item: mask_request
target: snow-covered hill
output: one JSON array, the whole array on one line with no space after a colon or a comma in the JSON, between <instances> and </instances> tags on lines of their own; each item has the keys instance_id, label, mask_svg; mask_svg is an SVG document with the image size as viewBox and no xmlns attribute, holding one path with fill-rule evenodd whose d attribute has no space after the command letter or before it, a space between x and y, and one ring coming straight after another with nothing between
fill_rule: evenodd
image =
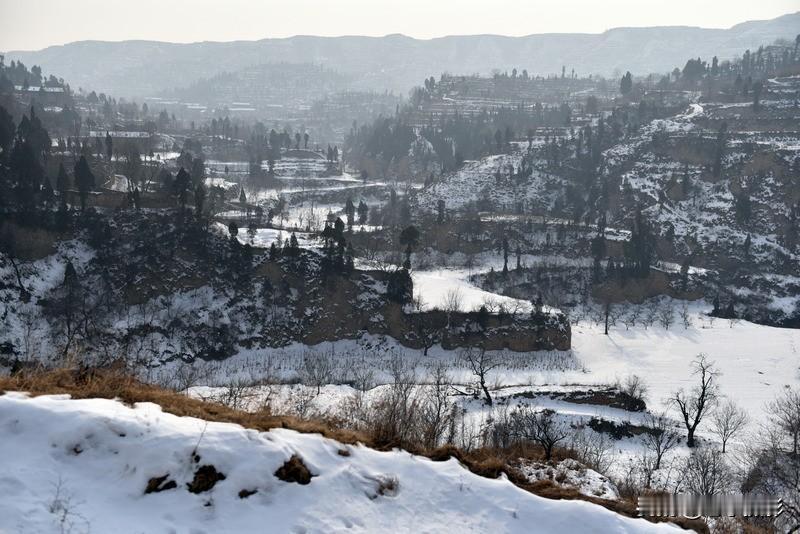
<instances>
[{"instance_id":1,"label":"snow-covered hill","mask_svg":"<svg viewBox=\"0 0 800 534\"><path fill-rule=\"evenodd\" d=\"M264 432L164 413L157 405L146 403L130 407L116 401L98 399L72 400L64 396L29 397L21 393L8 393L0 397L0 533L95 532L135 533L144 532L296 532L445 532L456 526L463 532L676 532L677 527L624 517L589 502L547 500L525 492L504 479L491 480L470 473L455 460L436 462L401 451L380 452L359 446L350 446L316 435L281 429ZM279 479L275 473L296 454L313 475L306 485Z\"/></svg>"}]
</instances>

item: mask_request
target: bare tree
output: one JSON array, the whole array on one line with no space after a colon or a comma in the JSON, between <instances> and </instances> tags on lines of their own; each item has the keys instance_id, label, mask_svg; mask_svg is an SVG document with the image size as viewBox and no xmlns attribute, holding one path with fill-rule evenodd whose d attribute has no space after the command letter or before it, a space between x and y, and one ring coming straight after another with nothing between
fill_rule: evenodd
<instances>
[{"instance_id":1,"label":"bare tree","mask_svg":"<svg viewBox=\"0 0 800 534\"><path fill-rule=\"evenodd\" d=\"M786 389L781 395L768 405L768 410L772 424L780 430L785 437L781 441L789 440L792 456L797 456L800 443L800 392L794 389Z\"/></svg>"},{"instance_id":2,"label":"bare tree","mask_svg":"<svg viewBox=\"0 0 800 534\"><path fill-rule=\"evenodd\" d=\"M241 377L232 377L225 382L220 396L216 399L223 404L233 409L239 410L248 409L256 394L252 381Z\"/></svg>"},{"instance_id":3,"label":"bare tree","mask_svg":"<svg viewBox=\"0 0 800 534\"><path fill-rule=\"evenodd\" d=\"M641 311L640 306L633 304L623 318L623 322L625 325L627 330L636 325L639 320L641 316Z\"/></svg>"},{"instance_id":4,"label":"bare tree","mask_svg":"<svg viewBox=\"0 0 800 534\"><path fill-rule=\"evenodd\" d=\"M460 311L462 306L463 298L461 291L457 288L446 291L444 296L443 305L444 310L449 313Z\"/></svg>"},{"instance_id":5,"label":"bare tree","mask_svg":"<svg viewBox=\"0 0 800 534\"><path fill-rule=\"evenodd\" d=\"M717 393L718 389L716 381L719 374L712 362L708 361L705 355L701 353L693 363L694 373L699 379L699 384L688 393L682 389L675 392L669 400L679 410L687 430L687 446L692 448L695 444L694 434L703 418L714 405L717 399Z\"/></svg>"},{"instance_id":6,"label":"bare tree","mask_svg":"<svg viewBox=\"0 0 800 534\"><path fill-rule=\"evenodd\" d=\"M366 424L369 432L374 438L377 443L404 446L419 443L419 424L420 396L416 394L417 390L417 383L415 365L396 355L391 361L390 365L391 381L376 400L369 407Z\"/></svg>"},{"instance_id":7,"label":"bare tree","mask_svg":"<svg viewBox=\"0 0 800 534\"><path fill-rule=\"evenodd\" d=\"M648 452L652 454L653 464L653 470L660 469L662 461L665 455L679 443L679 436L671 424L665 413L662 412L657 414L649 413L645 416L644 420L646 431L642 435L642 441Z\"/></svg>"},{"instance_id":8,"label":"bare tree","mask_svg":"<svg viewBox=\"0 0 800 534\"><path fill-rule=\"evenodd\" d=\"M692 326L692 322L689 309L688 304L684 303L680 309L679 313L681 321L685 329L687 329Z\"/></svg>"},{"instance_id":9,"label":"bare tree","mask_svg":"<svg viewBox=\"0 0 800 534\"><path fill-rule=\"evenodd\" d=\"M569 443L569 447L577 457L580 462L590 468L601 473L607 472L611 465L613 460L613 451L614 447L612 441L606 434L589 431L582 429L572 434Z\"/></svg>"},{"instance_id":10,"label":"bare tree","mask_svg":"<svg viewBox=\"0 0 800 534\"><path fill-rule=\"evenodd\" d=\"M182 392L189 396L189 389L200 384L207 383L210 377L210 369L206 366L199 363L197 364L182 362L167 376L164 376L160 385L166 388L170 388L178 392Z\"/></svg>"},{"instance_id":11,"label":"bare tree","mask_svg":"<svg viewBox=\"0 0 800 534\"><path fill-rule=\"evenodd\" d=\"M517 422L516 428L522 438L538 443L543 449L546 461L551 461L552 453L556 445L566 439L569 434L569 428L564 422L557 419L554 411L546 409L539 411L530 406L524 406L517 410L514 415Z\"/></svg>"},{"instance_id":12,"label":"bare tree","mask_svg":"<svg viewBox=\"0 0 800 534\"><path fill-rule=\"evenodd\" d=\"M720 440L722 444L721 453L726 453L726 446L729 439L739 433L747 426L749 419L748 413L738 406L731 399L719 406L712 415L712 431Z\"/></svg>"},{"instance_id":13,"label":"bare tree","mask_svg":"<svg viewBox=\"0 0 800 534\"><path fill-rule=\"evenodd\" d=\"M702 495L711 495L723 493L730 491L733 485L733 476L730 468L726 463L720 451L708 448L698 448L687 458L683 470L683 476L682 486L690 493Z\"/></svg>"},{"instance_id":14,"label":"bare tree","mask_svg":"<svg viewBox=\"0 0 800 534\"><path fill-rule=\"evenodd\" d=\"M412 298L412 305L414 312L411 316L411 322L418 340L422 347L423 351L423 356L427 356L429 349L433 347L439 340L441 330L440 326L431 321L430 315L421 313L427 304L425 302L420 292Z\"/></svg>"},{"instance_id":15,"label":"bare tree","mask_svg":"<svg viewBox=\"0 0 800 534\"><path fill-rule=\"evenodd\" d=\"M674 310L672 304L670 304L665 302L658 310L658 318L661 325L664 329L668 330L674 321Z\"/></svg>"},{"instance_id":16,"label":"bare tree","mask_svg":"<svg viewBox=\"0 0 800 534\"><path fill-rule=\"evenodd\" d=\"M447 327L449 330L451 323L451 315L461 310L463 298L461 291L457 288L446 291L442 305L447 317Z\"/></svg>"},{"instance_id":17,"label":"bare tree","mask_svg":"<svg viewBox=\"0 0 800 534\"><path fill-rule=\"evenodd\" d=\"M334 371L334 365L333 360L328 354L324 354L313 352L308 352L303 359L303 365L300 371L300 377L303 384L315 387L318 396L322 386L332 382Z\"/></svg>"},{"instance_id":18,"label":"bare tree","mask_svg":"<svg viewBox=\"0 0 800 534\"><path fill-rule=\"evenodd\" d=\"M452 408L453 404L449 399L451 381L444 362L440 362L431 369L431 385L427 387L426 395L421 407L421 438L424 446L430 448L438 446L445 432L448 428L453 414Z\"/></svg>"},{"instance_id":19,"label":"bare tree","mask_svg":"<svg viewBox=\"0 0 800 534\"><path fill-rule=\"evenodd\" d=\"M418 313L422 311L426 307L426 303L423 296L421 292L417 291L412 298L412 302L411 302L413 310Z\"/></svg>"},{"instance_id":20,"label":"bare tree","mask_svg":"<svg viewBox=\"0 0 800 534\"><path fill-rule=\"evenodd\" d=\"M798 393L790 389L784 392L774 401L766 405L770 415L769 422L760 429L759 435L761 443L748 450L749 469L742 487L743 492L780 495L783 501L782 512L776 519L775 528L781 532L800 532L800 457L796 450L800 406L798 402Z\"/></svg>"},{"instance_id":21,"label":"bare tree","mask_svg":"<svg viewBox=\"0 0 800 534\"><path fill-rule=\"evenodd\" d=\"M642 323L646 329L654 324L658 317L658 303L655 301L650 301L645 308L645 312L642 316Z\"/></svg>"},{"instance_id":22,"label":"bare tree","mask_svg":"<svg viewBox=\"0 0 800 534\"><path fill-rule=\"evenodd\" d=\"M488 373L501 365L501 361L495 356L489 353L482 347L479 348L469 347L462 350L459 357L476 377L480 388L484 393L486 404L491 406L493 403L490 393L486 384L486 378Z\"/></svg>"}]
</instances>

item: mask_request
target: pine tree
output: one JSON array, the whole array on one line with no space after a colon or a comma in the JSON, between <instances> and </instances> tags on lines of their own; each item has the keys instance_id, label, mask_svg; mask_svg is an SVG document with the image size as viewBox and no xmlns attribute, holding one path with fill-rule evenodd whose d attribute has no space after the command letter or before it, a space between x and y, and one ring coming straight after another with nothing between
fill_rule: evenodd
<instances>
[{"instance_id":1,"label":"pine tree","mask_svg":"<svg viewBox=\"0 0 800 534\"><path fill-rule=\"evenodd\" d=\"M112 137L111 137L109 132L107 130L107 134L105 140L105 144L107 161L111 161L113 153L113 142Z\"/></svg>"},{"instance_id":2,"label":"pine tree","mask_svg":"<svg viewBox=\"0 0 800 534\"><path fill-rule=\"evenodd\" d=\"M59 166L56 183L56 188L62 198L64 196L69 187L69 178L62 161Z\"/></svg>"},{"instance_id":3,"label":"pine tree","mask_svg":"<svg viewBox=\"0 0 800 534\"><path fill-rule=\"evenodd\" d=\"M763 88L762 82L758 81L753 86L753 111L760 111L760 101L761 95Z\"/></svg>"},{"instance_id":4,"label":"pine tree","mask_svg":"<svg viewBox=\"0 0 800 534\"><path fill-rule=\"evenodd\" d=\"M346 215L347 223L348 230L351 231L354 223L355 217L355 212L356 210L351 198L348 198L346 202L345 208L344 210Z\"/></svg>"},{"instance_id":5,"label":"pine tree","mask_svg":"<svg viewBox=\"0 0 800 534\"><path fill-rule=\"evenodd\" d=\"M206 188L203 183L199 183L195 189L194 193L195 209L196 215L198 218L202 217L204 206L205 201L207 194Z\"/></svg>"},{"instance_id":6,"label":"pine tree","mask_svg":"<svg viewBox=\"0 0 800 534\"><path fill-rule=\"evenodd\" d=\"M54 192L49 178L45 176L42 191L42 199L45 205L49 205L52 201L54 197Z\"/></svg>"},{"instance_id":7,"label":"pine tree","mask_svg":"<svg viewBox=\"0 0 800 534\"><path fill-rule=\"evenodd\" d=\"M725 149L727 133L727 123L723 121L718 131L716 143L714 164L713 165L712 172L714 177L719 177L722 169L722 161Z\"/></svg>"},{"instance_id":8,"label":"pine tree","mask_svg":"<svg viewBox=\"0 0 800 534\"><path fill-rule=\"evenodd\" d=\"M629 71L621 78L620 85L620 91L623 96L627 96L632 90L633 84L632 75Z\"/></svg>"},{"instance_id":9,"label":"pine tree","mask_svg":"<svg viewBox=\"0 0 800 534\"><path fill-rule=\"evenodd\" d=\"M439 199L437 202L437 224L443 224L445 220L445 203L444 199Z\"/></svg>"},{"instance_id":10,"label":"pine tree","mask_svg":"<svg viewBox=\"0 0 800 534\"><path fill-rule=\"evenodd\" d=\"M78 189L81 203L81 211L85 210L89 192L93 190L95 186L95 178L91 170L85 157L81 156L75 166L74 173L76 185Z\"/></svg>"},{"instance_id":11,"label":"pine tree","mask_svg":"<svg viewBox=\"0 0 800 534\"><path fill-rule=\"evenodd\" d=\"M358 224L362 225L366 224L368 219L369 209L366 203L362 200L361 200L357 209L358 213Z\"/></svg>"},{"instance_id":12,"label":"pine tree","mask_svg":"<svg viewBox=\"0 0 800 534\"><path fill-rule=\"evenodd\" d=\"M185 207L188 197L188 190L192 182L191 176L189 174L182 166L172 183L173 185L173 192L178 197L179 203L182 208Z\"/></svg>"},{"instance_id":13,"label":"pine tree","mask_svg":"<svg viewBox=\"0 0 800 534\"><path fill-rule=\"evenodd\" d=\"M503 274L505 277L508 273L508 264L509 248L509 244L507 238L503 237L502 242L502 248L504 261L503 270Z\"/></svg>"}]
</instances>

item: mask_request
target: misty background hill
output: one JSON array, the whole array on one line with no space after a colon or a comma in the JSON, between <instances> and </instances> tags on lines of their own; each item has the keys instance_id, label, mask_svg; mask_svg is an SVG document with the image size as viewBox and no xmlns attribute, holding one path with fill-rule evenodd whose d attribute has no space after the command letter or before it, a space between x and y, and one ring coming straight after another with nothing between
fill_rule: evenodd
<instances>
[{"instance_id":1,"label":"misty background hill","mask_svg":"<svg viewBox=\"0 0 800 534\"><path fill-rule=\"evenodd\" d=\"M493 69L526 69L533 74L560 73L562 66L579 74L598 74L610 76L629 70L637 74L662 73L684 64L687 57L711 58L715 54L722 60L781 38L793 40L800 31L800 11L770 20L745 22L728 29L709 29L690 27L615 28L600 34L542 34L519 37L490 35L454 36L423 40L396 34L382 37L345 36L341 37L300 36L255 41L209 42L182 44L148 41L128 41L116 42L82 41L35 51L13 51L6 53L6 61L17 60L41 66L46 73L62 77L73 86L107 92L116 96L135 97L149 96L188 86L199 80L268 63L314 63L347 76L352 89L400 92L404 94L424 78L444 72L489 74Z\"/></svg>"}]
</instances>

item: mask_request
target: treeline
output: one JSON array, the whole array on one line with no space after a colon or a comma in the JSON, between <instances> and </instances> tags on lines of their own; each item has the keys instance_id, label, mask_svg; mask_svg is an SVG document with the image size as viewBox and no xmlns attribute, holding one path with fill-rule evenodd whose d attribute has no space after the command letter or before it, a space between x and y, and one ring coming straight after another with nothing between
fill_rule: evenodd
<instances>
[{"instance_id":1,"label":"treeline","mask_svg":"<svg viewBox=\"0 0 800 534\"><path fill-rule=\"evenodd\" d=\"M760 89L760 82L770 77L795 75L800 73L800 33L793 42L779 41L771 45L761 46L754 52L748 49L742 55L731 60L720 60L714 55L709 62L701 58L689 58L682 68L676 66L672 71L663 75L655 85L655 89L702 90L707 94L718 93L747 96ZM644 84L652 80L652 75L638 84L633 82L632 76L629 71L620 81L620 90L623 95L644 91Z\"/></svg>"},{"instance_id":2,"label":"treeline","mask_svg":"<svg viewBox=\"0 0 800 534\"><path fill-rule=\"evenodd\" d=\"M0 88L10 85L15 86L20 86L24 88L37 87L67 87L63 78L57 78L53 75L46 76L42 71L41 67L34 65L29 69L23 62L11 60L10 64L6 65L4 56L0 54Z\"/></svg>"},{"instance_id":3,"label":"treeline","mask_svg":"<svg viewBox=\"0 0 800 534\"><path fill-rule=\"evenodd\" d=\"M475 114L430 115L422 126L414 126L422 111L409 106L391 117L380 117L372 123L353 127L346 138L347 159L351 164L364 166L363 162L371 160L376 164L372 166L385 172L402 164L403 160L412 159L422 161L423 165L434 163L444 172L458 169L465 161L490 155L510 152L514 141L530 141L537 127L569 127L573 111L567 103L557 106L547 106L540 104L529 106L521 105L490 110L485 109Z\"/></svg>"}]
</instances>

